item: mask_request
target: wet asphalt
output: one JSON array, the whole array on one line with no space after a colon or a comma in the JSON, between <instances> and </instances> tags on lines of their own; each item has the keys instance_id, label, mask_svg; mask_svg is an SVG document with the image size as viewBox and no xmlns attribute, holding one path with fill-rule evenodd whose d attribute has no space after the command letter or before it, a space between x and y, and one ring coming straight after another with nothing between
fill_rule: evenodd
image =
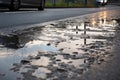
<instances>
[{"instance_id":1,"label":"wet asphalt","mask_svg":"<svg viewBox=\"0 0 120 80\"><path fill-rule=\"evenodd\" d=\"M35 9L21 9L20 11L10 12L6 10L3 9L3 11L1 8L0 13L0 29L2 33L2 28L7 28L18 27L16 28L20 27L24 27L25 25L29 25L41 23L45 22L54 21L67 18L72 17L83 15L97 12L101 11L110 10L119 9L119 6L111 5L106 5L108 6L97 8L68 8L52 9L46 9L43 11L38 11Z\"/></svg>"}]
</instances>

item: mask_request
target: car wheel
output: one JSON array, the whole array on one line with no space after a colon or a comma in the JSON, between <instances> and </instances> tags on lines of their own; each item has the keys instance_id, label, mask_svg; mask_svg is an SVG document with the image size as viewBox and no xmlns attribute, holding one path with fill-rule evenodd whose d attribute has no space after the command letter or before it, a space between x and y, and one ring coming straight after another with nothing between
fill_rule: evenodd
<instances>
[{"instance_id":1,"label":"car wheel","mask_svg":"<svg viewBox=\"0 0 120 80\"><path fill-rule=\"evenodd\" d=\"M13 11L15 11L19 9L20 5L20 0L11 0L10 10Z\"/></svg>"},{"instance_id":2,"label":"car wheel","mask_svg":"<svg viewBox=\"0 0 120 80\"><path fill-rule=\"evenodd\" d=\"M102 6L105 6L104 2L103 4L102 2Z\"/></svg>"},{"instance_id":3,"label":"car wheel","mask_svg":"<svg viewBox=\"0 0 120 80\"><path fill-rule=\"evenodd\" d=\"M45 4L45 0L41 0L40 6L39 6L38 10L44 10Z\"/></svg>"}]
</instances>

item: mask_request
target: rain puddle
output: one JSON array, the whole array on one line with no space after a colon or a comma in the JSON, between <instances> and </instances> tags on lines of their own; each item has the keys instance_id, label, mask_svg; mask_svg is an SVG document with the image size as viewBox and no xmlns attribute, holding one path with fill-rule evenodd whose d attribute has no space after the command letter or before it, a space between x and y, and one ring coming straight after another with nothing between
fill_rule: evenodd
<instances>
[{"instance_id":1,"label":"rain puddle","mask_svg":"<svg viewBox=\"0 0 120 80\"><path fill-rule=\"evenodd\" d=\"M0 79L3 80L23 80L21 79L28 80L39 80L37 79L46 80L78 80L82 74L83 73L88 70L90 66L94 64L100 64L105 61L105 57L111 56L112 45L112 41L114 37L115 33L115 29L118 24L117 20L110 18L108 18L107 14L103 13L99 14L103 16L104 17L98 18L93 18L89 19L86 21L81 21L81 19L73 19L64 21L60 21L52 24L47 25L34 28L27 29L22 31L16 31L14 35L5 35L1 34L0 39L0 65L1 63L0 67Z\"/></svg>"},{"instance_id":2,"label":"rain puddle","mask_svg":"<svg viewBox=\"0 0 120 80\"><path fill-rule=\"evenodd\" d=\"M46 79L47 76L46 75L47 73L51 73L51 71L46 68L39 68L31 75L38 77L39 78Z\"/></svg>"},{"instance_id":3,"label":"rain puddle","mask_svg":"<svg viewBox=\"0 0 120 80\"><path fill-rule=\"evenodd\" d=\"M50 61L51 60L47 57L42 57L38 60L33 60L31 63L31 65L44 66L48 66L48 65Z\"/></svg>"}]
</instances>

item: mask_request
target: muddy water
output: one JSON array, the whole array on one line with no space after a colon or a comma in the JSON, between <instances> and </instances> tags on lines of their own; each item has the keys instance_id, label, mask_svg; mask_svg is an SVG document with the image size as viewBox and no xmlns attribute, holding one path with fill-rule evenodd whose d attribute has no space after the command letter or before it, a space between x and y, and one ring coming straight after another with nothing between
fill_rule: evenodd
<instances>
[{"instance_id":1,"label":"muddy water","mask_svg":"<svg viewBox=\"0 0 120 80\"><path fill-rule=\"evenodd\" d=\"M118 26L118 21L117 17L114 16L117 16L113 14L113 15L109 14L109 12L99 12L101 13L97 13L97 15L90 15L93 17L91 18L88 17L84 22L80 18L63 21L61 21L51 24L34 28L26 29L27 30L18 31L14 32L14 35L5 35L1 34L0 41L1 42L0 47L0 80L40 80L55 80L53 79L60 80L78 80L83 73L87 71L90 67L91 65L96 64L100 64L104 61L107 56L108 58L110 54L111 56L112 46L112 41L114 38L116 26Z\"/></svg>"}]
</instances>

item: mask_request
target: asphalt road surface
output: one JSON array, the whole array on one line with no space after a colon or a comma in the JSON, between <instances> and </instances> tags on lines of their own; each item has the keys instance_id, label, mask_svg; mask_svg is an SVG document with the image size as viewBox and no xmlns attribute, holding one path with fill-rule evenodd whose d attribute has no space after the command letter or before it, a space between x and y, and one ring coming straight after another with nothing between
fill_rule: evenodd
<instances>
[{"instance_id":1,"label":"asphalt road surface","mask_svg":"<svg viewBox=\"0 0 120 80\"><path fill-rule=\"evenodd\" d=\"M37 9L22 9L19 11L11 12L7 10L1 9L0 10L0 33L2 29L5 28L13 27L14 25L14 27L26 25L36 24L46 22L53 21L66 18L71 17L79 16L81 15L88 14L100 11L109 10L116 9L120 9L120 7L118 6L110 5L105 6L107 7L95 8L68 8L52 9L46 9L43 11L37 11Z\"/></svg>"}]
</instances>

